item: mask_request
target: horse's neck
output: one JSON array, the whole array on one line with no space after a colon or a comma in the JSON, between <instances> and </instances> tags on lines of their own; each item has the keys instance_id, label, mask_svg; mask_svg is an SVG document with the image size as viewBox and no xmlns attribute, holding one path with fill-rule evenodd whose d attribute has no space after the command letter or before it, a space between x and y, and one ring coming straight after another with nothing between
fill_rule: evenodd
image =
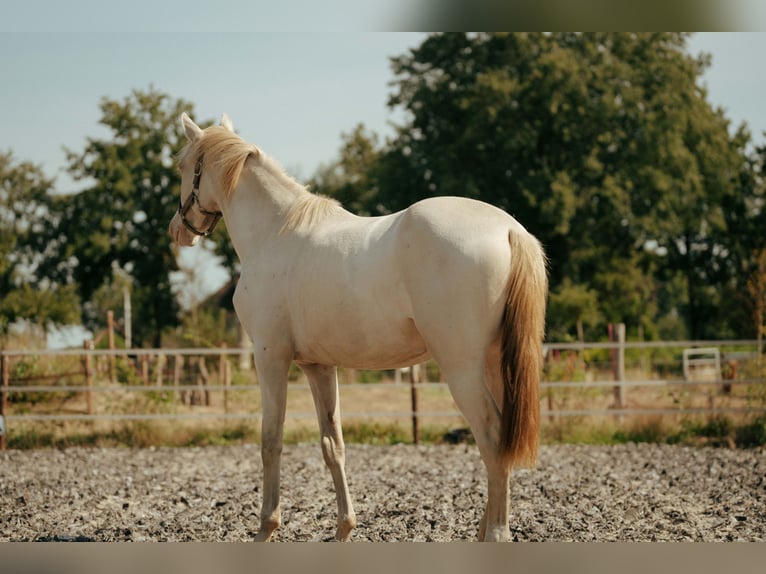
<instances>
[{"instance_id":1,"label":"horse's neck","mask_svg":"<svg viewBox=\"0 0 766 574\"><path fill-rule=\"evenodd\" d=\"M224 217L229 235L242 264L246 256L259 246L265 246L270 239L278 235L284 223L286 214L291 206L305 191L299 186L286 184L271 174L245 169L230 199L224 203Z\"/></svg>"}]
</instances>

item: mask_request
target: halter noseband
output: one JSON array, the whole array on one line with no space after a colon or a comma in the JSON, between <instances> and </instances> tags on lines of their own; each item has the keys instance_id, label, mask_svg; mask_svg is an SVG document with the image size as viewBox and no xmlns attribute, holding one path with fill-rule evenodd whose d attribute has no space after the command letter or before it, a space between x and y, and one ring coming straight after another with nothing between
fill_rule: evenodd
<instances>
[{"instance_id":1,"label":"halter noseband","mask_svg":"<svg viewBox=\"0 0 766 574\"><path fill-rule=\"evenodd\" d=\"M203 156L200 156L194 168L194 175L192 191L186 201L182 203L180 197L178 212L185 227L197 236L208 237L214 230L222 215L221 211L209 211L203 208L198 197L203 161ZM186 215L195 203L199 213L205 216L203 223L207 223L206 230L199 229L186 218Z\"/></svg>"}]
</instances>

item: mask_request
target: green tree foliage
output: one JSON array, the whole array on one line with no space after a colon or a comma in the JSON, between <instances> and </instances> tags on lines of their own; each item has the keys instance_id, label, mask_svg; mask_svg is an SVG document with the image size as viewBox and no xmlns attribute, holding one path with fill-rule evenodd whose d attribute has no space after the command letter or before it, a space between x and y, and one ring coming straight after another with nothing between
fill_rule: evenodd
<instances>
[{"instance_id":1,"label":"green tree foliage","mask_svg":"<svg viewBox=\"0 0 766 574\"><path fill-rule=\"evenodd\" d=\"M599 311L604 320L642 324L651 332L658 315L674 311L685 317L689 336L717 336L721 291L717 286L727 272L722 240L730 232L723 206L739 193L746 133L729 136L727 118L710 105L698 80L710 60L687 54L685 34L555 34L441 34L428 37L420 46L392 60L396 78L389 105L406 110L409 118L381 155L377 168L377 202L392 212L429 195L460 195L484 200L506 209L544 242L551 261L552 292L562 294L577 285L598 294ZM687 292L663 309L670 297L662 291L680 275ZM558 317L548 315L555 326Z\"/></svg>"},{"instance_id":2,"label":"green tree foliage","mask_svg":"<svg viewBox=\"0 0 766 574\"><path fill-rule=\"evenodd\" d=\"M40 168L28 162L17 162L8 151L0 154L0 337L6 334L9 326L20 319L30 321L42 328L74 322L79 312L79 302L73 285L63 276L60 281L52 281L45 273L43 263L50 250L47 231L56 223L51 209L53 181L47 179Z\"/></svg>"},{"instance_id":3,"label":"green tree foliage","mask_svg":"<svg viewBox=\"0 0 766 574\"><path fill-rule=\"evenodd\" d=\"M756 338L758 342L758 350L760 355L763 348L763 338L766 333L766 248L762 248L755 255L754 260L754 268L747 282L747 290L750 300L750 307L752 311L754 329L756 333Z\"/></svg>"},{"instance_id":4,"label":"green tree foliage","mask_svg":"<svg viewBox=\"0 0 766 574\"><path fill-rule=\"evenodd\" d=\"M569 279L565 279L555 290L551 292L548 307L549 314L557 318L556 322L548 327L547 337L551 340L559 341L574 340L574 335L570 330L574 326L578 328L578 338L581 333L584 340L593 340L595 333L585 331L601 324L604 319L599 311L598 293L594 290L580 284L574 286Z\"/></svg>"},{"instance_id":5,"label":"green tree foliage","mask_svg":"<svg viewBox=\"0 0 766 574\"><path fill-rule=\"evenodd\" d=\"M752 337L758 334L757 324L753 320L758 311L757 296L754 300L751 285L753 280L758 284L758 277L762 264L762 255L766 248L766 185L763 175L766 164L766 147L758 146L746 158L740 173L738 193L725 196L721 207L724 215L726 232L719 239L720 247L716 259L717 268L716 285L720 291L722 313L731 318L735 324L749 326L742 335ZM747 142L747 134L740 134L742 141Z\"/></svg>"},{"instance_id":6,"label":"green tree foliage","mask_svg":"<svg viewBox=\"0 0 766 574\"><path fill-rule=\"evenodd\" d=\"M65 237L61 258L74 260L72 270L83 300L90 301L103 285L110 285L114 271L119 269L131 278L132 286L133 332L135 341L160 345L162 329L178 322L178 305L171 291L170 274L178 268L167 227L177 207L180 178L175 166L175 157L186 143L177 121L183 111L191 113L191 104L152 90L145 92L136 90L121 102L105 98L101 102L101 122L112 134L105 139L89 138L83 152L68 151L71 173L76 179L93 182L87 190L62 200L60 233ZM103 317L85 316L90 327L103 321Z\"/></svg>"},{"instance_id":7,"label":"green tree foliage","mask_svg":"<svg viewBox=\"0 0 766 574\"><path fill-rule=\"evenodd\" d=\"M363 124L358 124L351 133L341 135L342 142L339 159L328 165L321 166L309 183L311 190L329 195L339 200L346 208L359 215L377 215L383 207L378 204L378 186L377 182L381 153L377 135L368 132Z\"/></svg>"}]
</instances>

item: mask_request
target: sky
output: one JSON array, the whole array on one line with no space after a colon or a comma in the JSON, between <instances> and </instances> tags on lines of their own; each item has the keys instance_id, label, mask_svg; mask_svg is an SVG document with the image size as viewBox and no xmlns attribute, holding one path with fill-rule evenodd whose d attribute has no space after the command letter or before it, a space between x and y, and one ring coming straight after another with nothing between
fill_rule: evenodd
<instances>
[{"instance_id":1,"label":"sky","mask_svg":"<svg viewBox=\"0 0 766 574\"><path fill-rule=\"evenodd\" d=\"M174 33L62 34L0 34L0 150L12 149L16 157L42 165L47 175L56 177L60 191L75 191L79 186L68 177L65 148L81 153L88 137L105 138L110 134L98 122L101 114L99 105L103 97L121 101L135 89L147 90L151 87L194 104L195 120L218 119L223 111L229 115L242 136L258 145L299 178L309 178L321 162L332 160L340 146L340 135L361 122L380 134L387 133L392 115L385 105L391 76L388 56L404 53L422 39L422 34L392 33L274 33L194 34Z\"/></svg>"},{"instance_id":2,"label":"sky","mask_svg":"<svg viewBox=\"0 0 766 574\"><path fill-rule=\"evenodd\" d=\"M280 162L287 171L301 180L308 179L320 165L336 159L343 134L361 123L383 137L394 133L390 125L403 119L385 105L392 92L390 58L418 45L426 35L421 33L379 32L184 33L132 32L77 33L3 32L0 26L0 152L12 151L15 159L38 163L49 177L55 178L57 192L73 192L84 186L67 175L66 148L81 154L89 138L106 138L111 134L99 124L101 98L123 101L135 89L159 91L193 103L196 120L218 119L223 111L231 117L238 132ZM766 106L762 105L766 88L766 76L753 67L766 52L766 33L701 33L690 38L690 53L709 52L713 63L703 78L712 104L724 108L734 127L746 121L757 143L763 143L766 126ZM186 263L199 264L201 254L186 252ZM207 290L220 284L220 275L212 274Z\"/></svg>"},{"instance_id":3,"label":"sky","mask_svg":"<svg viewBox=\"0 0 766 574\"><path fill-rule=\"evenodd\" d=\"M393 77L389 58L418 45L425 35L418 33L308 33L148 33L0 33L0 151L12 150L16 159L40 164L48 176L56 178L56 190L69 193L83 187L68 176L65 148L79 153L84 150L88 137L103 138L110 135L98 122L102 97L122 101L135 89L153 89L192 102L197 120L218 119L223 111L231 117L240 134L263 149L299 179L308 179L321 164L336 158L342 135L360 122L382 136L393 134L390 124L403 118L385 106ZM752 72L752 63L766 52L766 33L697 33L689 42L691 53L711 52L714 63L703 78L712 104L723 107L735 126L746 121L758 141L766 127L766 109L762 99L766 89L766 76Z\"/></svg>"}]
</instances>

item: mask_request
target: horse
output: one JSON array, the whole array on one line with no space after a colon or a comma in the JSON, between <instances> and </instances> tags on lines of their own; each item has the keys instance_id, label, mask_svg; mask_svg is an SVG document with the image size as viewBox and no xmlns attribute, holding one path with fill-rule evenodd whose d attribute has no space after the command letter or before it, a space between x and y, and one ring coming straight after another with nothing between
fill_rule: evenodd
<instances>
[{"instance_id":1,"label":"horse","mask_svg":"<svg viewBox=\"0 0 766 574\"><path fill-rule=\"evenodd\" d=\"M335 200L312 192L284 172L267 154L235 133L231 120L224 114L220 124L201 129L185 112L180 120L188 142L177 158L182 181L178 208L168 227L174 243L189 247L211 233L222 217L241 264L241 274L233 298L236 314L253 341L254 359L262 400L262 429L263 497L257 541L268 541L280 524L280 470L286 402L288 368L294 361L307 377L317 412L323 457L333 479L337 500L336 540L347 541L357 522L347 482L336 367L377 370L399 368L434 358L456 404L469 425L487 472L487 503L479 525L478 540L509 541L509 483L512 467L536 465L539 436L539 387L548 283L546 258L541 243L507 212L486 203L462 197L431 197L401 211L377 217L361 217L348 212Z\"/></svg>"}]
</instances>

